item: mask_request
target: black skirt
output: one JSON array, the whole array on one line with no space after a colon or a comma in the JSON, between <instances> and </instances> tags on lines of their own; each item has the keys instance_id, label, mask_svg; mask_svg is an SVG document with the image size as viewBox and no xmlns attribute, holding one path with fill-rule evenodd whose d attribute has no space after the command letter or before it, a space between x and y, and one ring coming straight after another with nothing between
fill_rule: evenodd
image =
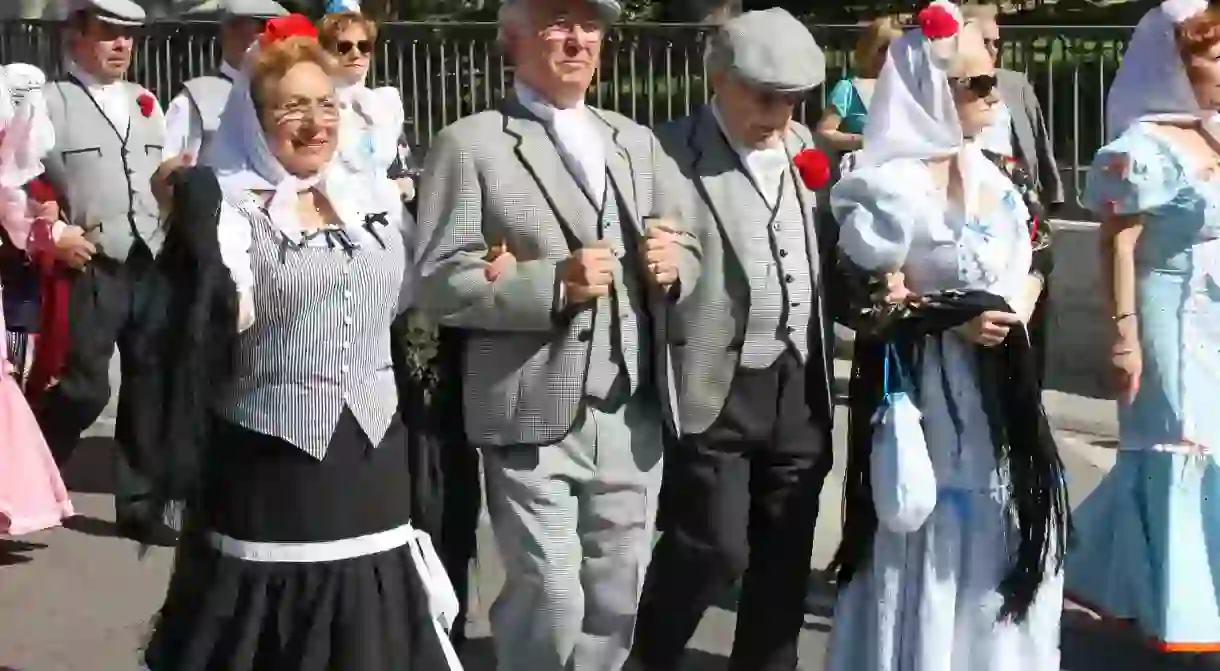
<instances>
[{"instance_id":1,"label":"black skirt","mask_svg":"<svg viewBox=\"0 0 1220 671\"><path fill-rule=\"evenodd\" d=\"M396 420L379 446L374 450L351 413L345 409L322 462L283 441L224 422L218 422L209 454L202 501L189 515L168 591L144 655L150 671L443 671L447 666L427 608L427 597L407 547L346 559L313 563L249 561L218 553L209 542L210 532L252 542L317 542L354 538L395 528L409 522L411 495L405 427Z\"/></svg>"}]
</instances>

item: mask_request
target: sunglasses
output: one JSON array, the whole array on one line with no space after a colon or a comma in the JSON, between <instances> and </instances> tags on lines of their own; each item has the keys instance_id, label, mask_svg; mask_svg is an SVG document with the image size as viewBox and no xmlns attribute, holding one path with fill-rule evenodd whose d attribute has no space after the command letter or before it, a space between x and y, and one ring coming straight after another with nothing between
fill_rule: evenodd
<instances>
[{"instance_id":1,"label":"sunglasses","mask_svg":"<svg viewBox=\"0 0 1220 671\"><path fill-rule=\"evenodd\" d=\"M354 49L358 51L361 55L371 55L373 46L371 40L362 40L354 42L352 41L344 40L336 43L336 51L341 55L348 55Z\"/></svg>"},{"instance_id":2,"label":"sunglasses","mask_svg":"<svg viewBox=\"0 0 1220 671\"><path fill-rule=\"evenodd\" d=\"M996 87L998 81L996 75L990 74L988 75L977 75L972 77L956 78L952 80L957 87L968 91L978 98L983 98L991 94Z\"/></svg>"}]
</instances>

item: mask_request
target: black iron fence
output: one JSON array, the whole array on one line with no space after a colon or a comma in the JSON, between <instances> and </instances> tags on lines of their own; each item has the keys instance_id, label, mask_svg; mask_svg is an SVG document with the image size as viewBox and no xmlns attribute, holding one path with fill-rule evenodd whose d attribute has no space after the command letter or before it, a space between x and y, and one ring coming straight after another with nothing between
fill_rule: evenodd
<instances>
[{"instance_id":1,"label":"black iron fence","mask_svg":"<svg viewBox=\"0 0 1220 671\"><path fill-rule=\"evenodd\" d=\"M495 46L496 26L483 23L400 23L384 25L372 74L376 84L399 87L406 107L408 139L422 148L436 132L456 119L496 105L511 85L511 69ZM1003 65L1027 72L1043 105L1068 189L1078 191L1084 171L1105 137L1104 94L1114 74L1131 28L1122 26L1021 26L1006 29ZM618 111L648 126L683 116L707 100L711 92L703 72L703 54L708 27L682 24L627 24L616 27L606 40L602 69L589 95L592 104ZM215 23L154 23L142 31L131 76L166 101L183 81L214 68L218 58ZM41 66L53 77L61 67L59 24L31 21L0 22L0 63L28 62ZM829 84L851 72L850 53L861 30L859 26L812 25L811 30L827 53ZM812 125L820 114L827 86L802 106L801 117Z\"/></svg>"}]
</instances>

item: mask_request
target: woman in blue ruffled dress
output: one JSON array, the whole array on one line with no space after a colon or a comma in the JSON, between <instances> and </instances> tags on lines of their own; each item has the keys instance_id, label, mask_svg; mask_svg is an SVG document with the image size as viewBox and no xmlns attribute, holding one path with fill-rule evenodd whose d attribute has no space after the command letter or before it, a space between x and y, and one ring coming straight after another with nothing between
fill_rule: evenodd
<instances>
[{"instance_id":1,"label":"woman in blue ruffled dress","mask_svg":"<svg viewBox=\"0 0 1220 671\"><path fill-rule=\"evenodd\" d=\"M1220 447L1220 134L1215 111L1220 108L1220 12L1203 0L1171 0L1150 11L1139 24L1108 98L1108 127L1116 137L1096 155L1084 196L1085 204L1102 217L1103 276L1109 294L1114 333L1110 354L1118 379L1122 445L1115 466L1077 512L1079 536L1067 562L1067 589L1072 598L1105 616L1131 621L1164 652L1205 653L1214 664L1220 651L1220 472L1214 451Z\"/></svg>"},{"instance_id":2,"label":"woman in blue ruffled dress","mask_svg":"<svg viewBox=\"0 0 1220 671\"><path fill-rule=\"evenodd\" d=\"M852 378L843 542L835 555L839 592L827 666L828 671L1058 671L1062 592L1061 560L1070 523L1061 463L1041 405L1036 369L1025 328L1044 284L1031 231L1031 213L1011 175L988 157L975 139L992 123L999 102L994 67L976 25L963 25L957 7L938 0L920 14L920 27L895 40L876 86L862 148L851 169L832 190L831 205L841 226L839 263L851 294L846 320L868 338L857 339ZM896 365L910 372L908 390L923 420L889 429L877 427L886 385L903 381L890 373ZM911 460L925 452L923 479L879 468L893 444L873 438L920 433L925 444L905 443L901 449ZM885 504L905 496L910 515Z\"/></svg>"}]
</instances>

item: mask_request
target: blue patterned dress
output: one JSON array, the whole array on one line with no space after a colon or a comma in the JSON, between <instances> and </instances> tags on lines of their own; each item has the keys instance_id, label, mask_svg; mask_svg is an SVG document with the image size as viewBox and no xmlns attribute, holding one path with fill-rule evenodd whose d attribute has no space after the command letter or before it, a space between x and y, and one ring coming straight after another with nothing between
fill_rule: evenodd
<instances>
[{"instance_id":1,"label":"blue patterned dress","mask_svg":"<svg viewBox=\"0 0 1220 671\"><path fill-rule=\"evenodd\" d=\"M1163 651L1220 651L1220 473L1215 452L1220 444L1220 180L1204 178L1202 168L1150 124L1137 125L1100 151L1090 172L1084 199L1087 207L1103 216L1143 213L1144 223L1136 251L1137 310L1144 367L1138 395L1129 407L1120 407L1121 449L1115 467L1076 512L1077 537L1066 564L1067 591L1075 600L1108 616L1133 620Z\"/></svg>"}]
</instances>

